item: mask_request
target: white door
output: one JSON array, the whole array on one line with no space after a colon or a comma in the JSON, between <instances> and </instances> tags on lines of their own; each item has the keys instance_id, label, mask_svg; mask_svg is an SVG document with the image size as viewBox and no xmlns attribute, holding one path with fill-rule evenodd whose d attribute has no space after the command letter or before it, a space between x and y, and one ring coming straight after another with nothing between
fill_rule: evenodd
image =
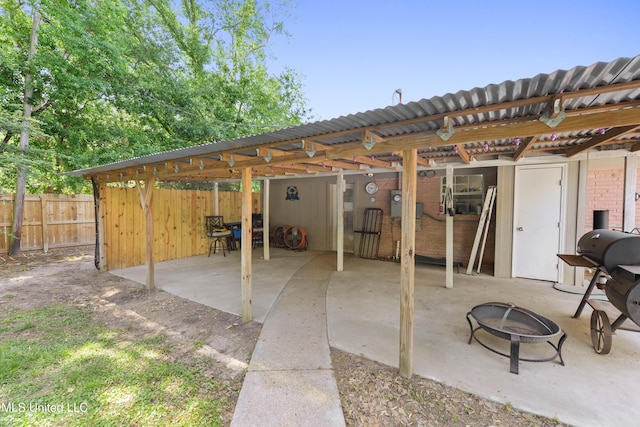
<instances>
[{"instance_id":1,"label":"white door","mask_svg":"<svg viewBox=\"0 0 640 427\"><path fill-rule=\"evenodd\" d=\"M558 281L560 264L557 255L560 251L563 225L563 212L565 165L517 167L515 177L514 210L514 231L512 272L514 277L519 277L550 281Z\"/></svg>"}]
</instances>

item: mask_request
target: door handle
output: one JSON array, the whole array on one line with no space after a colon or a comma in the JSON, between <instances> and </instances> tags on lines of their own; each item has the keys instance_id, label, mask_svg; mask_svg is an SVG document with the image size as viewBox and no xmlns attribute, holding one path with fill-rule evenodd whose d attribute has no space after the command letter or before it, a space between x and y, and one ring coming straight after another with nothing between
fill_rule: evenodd
<instances>
[{"instance_id":1,"label":"door handle","mask_svg":"<svg viewBox=\"0 0 640 427\"><path fill-rule=\"evenodd\" d=\"M518 226L517 231L524 231L524 228L523 227L519 227Z\"/></svg>"}]
</instances>

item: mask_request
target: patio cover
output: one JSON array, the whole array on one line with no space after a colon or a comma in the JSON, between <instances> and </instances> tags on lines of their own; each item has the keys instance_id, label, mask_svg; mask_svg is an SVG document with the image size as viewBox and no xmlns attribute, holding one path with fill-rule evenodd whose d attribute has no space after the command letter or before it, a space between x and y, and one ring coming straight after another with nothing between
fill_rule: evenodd
<instances>
[{"instance_id":1,"label":"patio cover","mask_svg":"<svg viewBox=\"0 0 640 427\"><path fill-rule=\"evenodd\" d=\"M243 188L249 188L252 179L281 178L327 174L337 175L338 186L342 183L342 174L389 171L402 171L402 208L400 374L406 378L412 375L413 331L413 292L414 270L416 174L422 169L448 167L447 174L453 174L450 165L459 164L506 162L513 163L523 159L578 158L593 150L632 153L640 150L640 55L555 72L432 98L226 141L215 142L136 158L67 173L67 175L81 175L101 185L113 182L139 181L141 205L147 216L147 285L153 289L153 256L149 239L153 236L151 200L155 181L215 181L223 179L242 179ZM251 244L250 193L243 197L242 285L243 321L251 320ZM453 283L452 248L453 224L447 216L447 286ZM339 224L338 247L338 271L341 265L341 245Z\"/></svg>"}]
</instances>

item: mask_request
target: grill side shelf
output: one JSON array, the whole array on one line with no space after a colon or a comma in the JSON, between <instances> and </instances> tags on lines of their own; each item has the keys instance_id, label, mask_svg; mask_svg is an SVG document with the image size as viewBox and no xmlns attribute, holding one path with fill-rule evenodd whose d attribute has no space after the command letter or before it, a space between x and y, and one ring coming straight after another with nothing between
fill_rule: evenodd
<instances>
[{"instance_id":1,"label":"grill side shelf","mask_svg":"<svg viewBox=\"0 0 640 427\"><path fill-rule=\"evenodd\" d=\"M575 267L584 267L597 268L574 315L573 318L579 318L584 307L587 303L600 275L603 273L604 267L598 265L588 258L579 255L561 254L557 254L557 256L569 265Z\"/></svg>"},{"instance_id":2,"label":"grill side shelf","mask_svg":"<svg viewBox=\"0 0 640 427\"><path fill-rule=\"evenodd\" d=\"M599 265L592 261L588 258L584 256L567 254L557 254L557 256L570 266L575 267L584 267L595 268Z\"/></svg>"}]
</instances>

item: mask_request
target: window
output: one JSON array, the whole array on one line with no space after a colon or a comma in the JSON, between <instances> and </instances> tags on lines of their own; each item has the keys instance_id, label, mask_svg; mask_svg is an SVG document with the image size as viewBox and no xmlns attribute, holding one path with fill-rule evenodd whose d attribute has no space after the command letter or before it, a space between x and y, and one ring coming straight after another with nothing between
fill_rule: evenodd
<instances>
[{"instance_id":1,"label":"window","mask_svg":"<svg viewBox=\"0 0 640 427\"><path fill-rule=\"evenodd\" d=\"M453 201L457 214L480 214L481 212L484 194L484 176L480 174L476 175L455 175L453 178ZM443 201L446 187L446 176L441 176L441 199Z\"/></svg>"}]
</instances>

